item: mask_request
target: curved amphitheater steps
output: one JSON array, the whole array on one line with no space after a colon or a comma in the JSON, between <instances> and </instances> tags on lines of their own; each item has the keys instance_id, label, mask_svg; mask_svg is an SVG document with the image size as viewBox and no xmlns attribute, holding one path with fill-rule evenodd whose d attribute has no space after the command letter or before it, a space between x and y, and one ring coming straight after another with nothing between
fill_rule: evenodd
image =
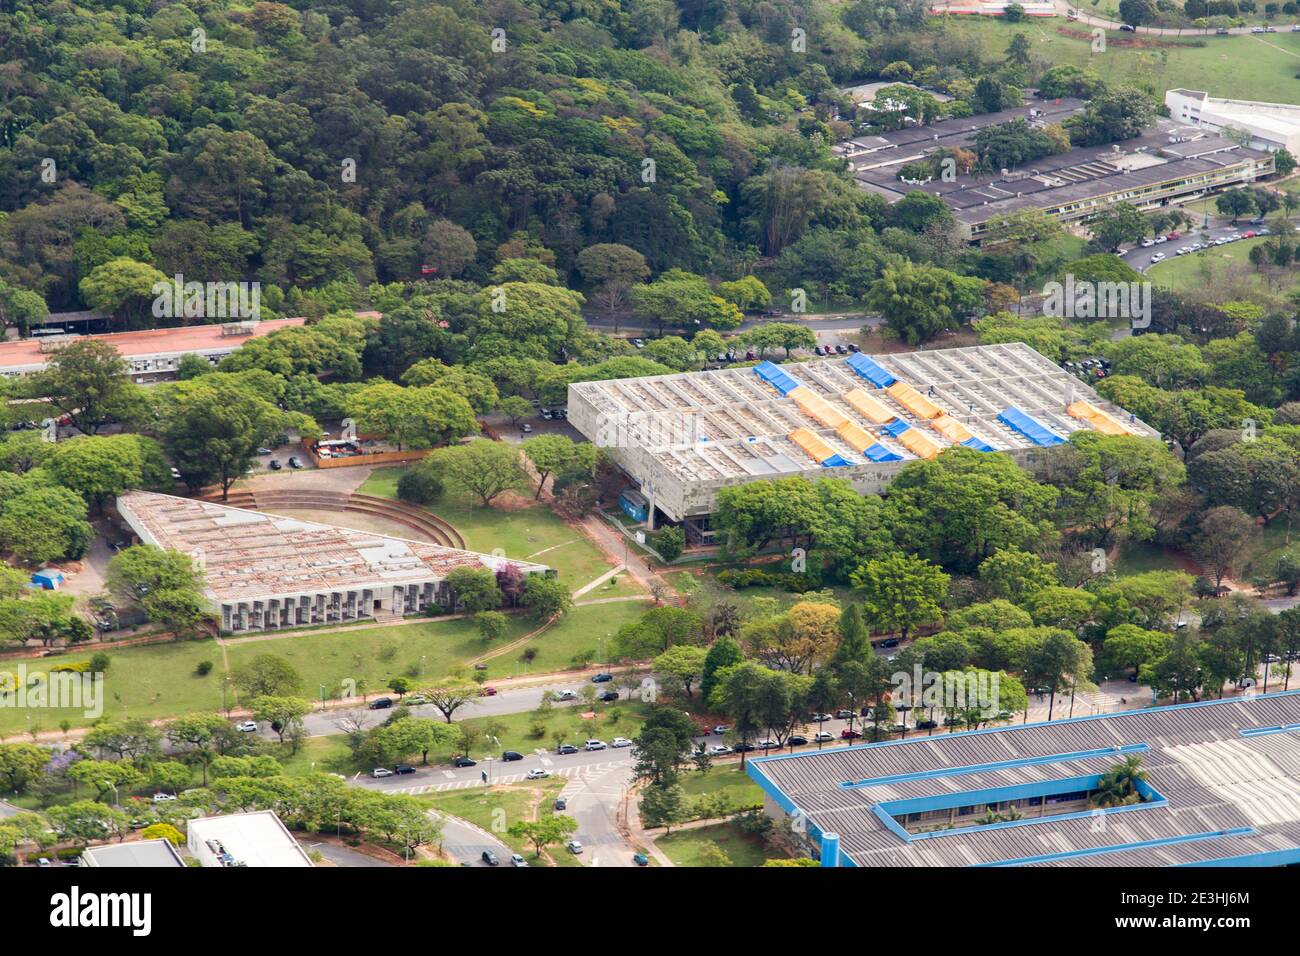
<instances>
[{"instance_id":1,"label":"curved amphitheater steps","mask_svg":"<svg viewBox=\"0 0 1300 956\"><path fill-rule=\"evenodd\" d=\"M242 491L232 492L224 503L217 496L207 500L232 507L273 512L277 509L292 510L341 510L382 518L418 532L436 544L465 550L466 545L462 535L446 521L421 509L383 498L367 495L325 491L285 489L287 490Z\"/></svg>"}]
</instances>

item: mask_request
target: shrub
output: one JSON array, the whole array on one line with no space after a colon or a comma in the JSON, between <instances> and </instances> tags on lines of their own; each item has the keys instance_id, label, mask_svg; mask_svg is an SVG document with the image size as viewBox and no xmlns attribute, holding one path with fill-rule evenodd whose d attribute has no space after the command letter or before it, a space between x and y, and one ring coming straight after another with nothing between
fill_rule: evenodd
<instances>
[{"instance_id":1,"label":"shrub","mask_svg":"<svg viewBox=\"0 0 1300 956\"><path fill-rule=\"evenodd\" d=\"M654 548L661 556L665 562L672 562L681 555L685 547L685 535L681 528L671 526L667 526L654 534L651 543Z\"/></svg>"},{"instance_id":2,"label":"shrub","mask_svg":"<svg viewBox=\"0 0 1300 956\"><path fill-rule=\"evenodd\" d=\"M110 657L107 653L101 652L97 652L90 657L89 668L92 672L102 673L108 670L110 663Z\"/></svg>"},{"instance_id":3,"label":"shrub","mask_svg":"<svg viewBox=\"0 0 1300 956\"><path fill-rule=\"evenodd\" d=\"M199 676L205 676L211 672L214 666L213 661L205 660L198 663L196 667L196 674Z\"/></svg>"}]
</instances>

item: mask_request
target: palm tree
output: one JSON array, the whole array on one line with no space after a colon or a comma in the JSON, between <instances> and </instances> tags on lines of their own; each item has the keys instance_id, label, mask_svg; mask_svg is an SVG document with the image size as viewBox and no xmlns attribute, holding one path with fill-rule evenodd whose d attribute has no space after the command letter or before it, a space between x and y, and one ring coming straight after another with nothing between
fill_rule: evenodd
<instances>
[{"instance_id":1,"label":"palm tree","mask_svg":"<svg viewBox=\"0 0 1300 956\"><path fill-rule=\"evenodd\" d=\"M1122 762L1100 776L1096 791L1091 799L1092 804L1097 807L1111 807L1128 805L1140 802L1142 797L1138 789L1137 783L1147 780L1147 773L1141 766L1141 758L1136 755L1130 755Z\"/></svg>"}]
</instances>

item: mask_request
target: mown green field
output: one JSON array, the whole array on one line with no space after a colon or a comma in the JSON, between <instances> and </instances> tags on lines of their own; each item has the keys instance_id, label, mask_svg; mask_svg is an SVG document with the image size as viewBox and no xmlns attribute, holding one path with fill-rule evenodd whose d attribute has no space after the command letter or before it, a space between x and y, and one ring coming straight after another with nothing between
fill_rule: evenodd
<instances>
[{"instance_id":1,"label":"mown green field","mask_svg":"<svg viewBox=\"0 0 1300 956\"><path fill-rule=\"evenodd\" d=\"M1250 249L1264 242L1266 237L1244 240L1168 259L1149 268L1146 274L1154 284L1186 293L1204 292L1214 301L1236 297L1241 290L1235 290L1235 284L1250 293L1283 295L1300 285L1300 274L1293 270L1266 269L1259 272L1248 260ZM1234 284L1226 281L1229 270L1241 278Z\"/></svg>"},{"instance_id":2,"label":"mown green field","mask_svg":"<svg viewBox=\"0 0 1300 956\"><path fill-rule=\"evenodd\" d=\"M766 860L786 858L784 854L768 846L759 838L747 835L734 823L726 823L678 831L658 838L655 843L677 866L696 867L707 865L702 856L705 846L711 841L724 851L734 867L760 867Z\"/></svg>"},{"instance_id":3,"label":"mown green field","mask_svg":"<svg viewBox=\"0 0 1300 956\"><path fill-rule=\"evenodd\" d=\"M470 620L430 620L394 627L350 627L338 632L319 631L231 643L227 648L229 666L235 668L261 654L272 654L287 659L302 677L301 695L314 699L334 695L343 680L363 681L367 694L383 693L391 676L406 676L416 685L468 667L468 662L537 628L531 617L511 615L508 635L495 645L484 644ZM197 711L221 710L225 672L221 647L211 640L109 651L110 665L104 680L103 715L115 718L127 716L157 719ZM634 601L574 608L567 616L526 644L488 661L487 678L556 671L597 660L618 628L645 612L649 602ZM89 725L96 718L75 709L22 710L0 707L0 736L36 730L55 731L65 719L73 728ZM87 660L96 648L91 644L78 652L27 662L28 672ZM210 673L199 676L199 663L213 663ZM233 687L226 692L232 706L238 702ZM0 671L15 671L17 662L0 665ZM532 661L522 659L525 649L535 651Z\"/></svg>"},{"instance_id":4,"label":"mown green field","mask_svg":"<svg viewBox=\"0 0 1300 956\"><path fill-rule=\"evenodd\" d=\"M1291 34L1288 26L1280 26L1277 34L1191 37L1142 37L1116 31L1108 32L1105 52L1092 53L1090 28L1059 18L1032 20L1015 24L975 17L952 17L944 27L954 35L979 39L987 58L1002 58L1012 36L1021 31L1031 40L1032 56L1045 58L1054 65L1068 64L1091 68L1112 84L1127 84L1148 90L1162 99L1165 90L1177 87L1208 90L1212 95L1279 102L1300 102L1300 33Z\"/></svg>"}]
</instances>

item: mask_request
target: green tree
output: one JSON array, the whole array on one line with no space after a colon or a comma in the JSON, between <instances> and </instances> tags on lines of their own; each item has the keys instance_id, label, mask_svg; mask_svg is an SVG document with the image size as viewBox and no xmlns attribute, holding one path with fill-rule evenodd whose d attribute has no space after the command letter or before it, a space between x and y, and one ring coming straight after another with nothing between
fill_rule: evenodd
<instances>
[{"instance_id":1,"label":"green tree","mask_svg":"<svg viewBox=\"0 0 1300 956\"><path fill-rule=\"evenodd\" d=\"M387 383L377 383L366 387L350 398L348 408L359 433L384 436L399 447L428 448L457 441L464 437L478 432L479 427L470 401L445 387L404 387Z\"/></svg>"},{"instance_id":2,"label":"green tree","mask_svg":"<svg viewBox=\"0 0 1300 956\"><path fill-rule=\"evenodd\" d=\"M526 477L520 461L518 447L485 439L476 439L467 443L437 449L428 458L429 466L441 475L449 485L477 497L482 507L486 507L503 493L520 488L526 483Z\"/></svg>"},{"instance_id":3,"label":"green tree","mask_svg":"<svg viewBox=\"0 0 1300 956\"><path fill-rule=\"evenodd\" d=\"M133 384L128 374L129 368L114 346L104 340L85 338L66 344L51 354L45 370L34 377L33 388L36 393L45 396L58 411L68 416L73 426L84 434L93 435L109 420L129 418L139 412L141 404L139 388Z\"/></svg>"},{"instance_id":4,"label":"green tree","mask_svg":"<svg viewBox=\"0 0 1300 956\"><path fill-rule=\"evenodd\" d=\"M454 601L458 607L471 614L500 607L502 602L502 596L495 573L489 569L481 567L458 567L449 572L446 577L446 583L452 592Z\"/></svg>"},{"instance_id":5,"label":"green tree","mask_svg":"<svg viewBox=\"0 0 1300 956\"><path fill-rule=\"evenodd\" d=\"M849 576L853 587L863 595L863 609L866 619L880 632L900 632L904 641L915 628L933 622L941 617L941 604L946 599L949 577L941 569L918 557L895 552L878 559L867 561Z\"/></svg>"},{"instance_id":6,"label":"green tree","mask_svg":"<svg viewBox=\"0 0 1300 956\"><path fill-rule=\"evenodd\" d=\"M561 814L550 814L533 821L516 821L508 827L507 832L512 836L525 840L533 846L535 858L539 858L545 847L561 843L578 831L578 823L574 818Z\"/></svg>"}]
</instances>

